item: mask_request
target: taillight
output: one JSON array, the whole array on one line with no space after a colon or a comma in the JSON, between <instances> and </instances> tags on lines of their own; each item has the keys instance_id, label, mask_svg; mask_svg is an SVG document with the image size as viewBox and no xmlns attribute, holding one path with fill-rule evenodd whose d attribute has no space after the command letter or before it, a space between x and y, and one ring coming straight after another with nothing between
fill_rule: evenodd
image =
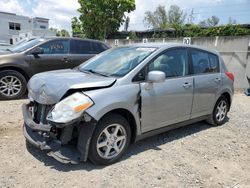
<instances>
[{"instance_id":1,"label":"taillight","mask_svg":"<svg viewBox=\"0 0 250 188\"><path fill-rule=\"evenodd\" d=\"M232 73L228 71L225 72L225 73L228 77L230 79L233 81L234 81L234 77L233 73Z\"/></svg>"}]
</instances>

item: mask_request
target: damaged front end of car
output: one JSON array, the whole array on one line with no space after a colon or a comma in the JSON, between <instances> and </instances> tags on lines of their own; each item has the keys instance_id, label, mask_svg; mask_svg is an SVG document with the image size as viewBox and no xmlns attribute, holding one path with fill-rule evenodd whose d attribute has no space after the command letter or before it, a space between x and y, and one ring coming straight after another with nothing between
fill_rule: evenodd
<instances>
[{"instance_id":1,"label":"damaged front end of car","mask_svg":"<svg viewBox=\"0 0 250 188\"><path fill-rule=\"evenodd\" d=\"M95 128L97 121L85 111L95 105L90 97L85 94L85 91L93 90L99 88L111 87L115 83L116 79L110 78L103 79L102 77L82 73L76 70L61 70L59 71L52 71L35 75L30 80L27 87L28 89L29 103L22 106L23 117L24 119L23 133L27 141L38 148L47 151L48 155L63 163L78 163L81 161L86 161L88 156L88 150L92 134Z\"/></svg>"},{"instance_id":2,"label":"damaged front end of car","mask_svg":"<svg viewBox=\"0 0 250 188\"><path fill-rule=\"evenodd\" d=\"M96 123L95 119L88 115L84 110L89 107L94 103L91 102L82 100L76 99L82 96L87 98L84 94L80 93L75 93L55 105L48 105L40 104L34 101L23 105L22 108L24 120L23 132L25 137L27 141L39 149L47 151L48 155L63 163L69 163L76 164L82 161L86 161L88 154L88 148L92 134L95 128ZM67 101L69 101L71 105L67 105ZM63 113L64 115L59 114Z\"/></svg>"}]
</instances>

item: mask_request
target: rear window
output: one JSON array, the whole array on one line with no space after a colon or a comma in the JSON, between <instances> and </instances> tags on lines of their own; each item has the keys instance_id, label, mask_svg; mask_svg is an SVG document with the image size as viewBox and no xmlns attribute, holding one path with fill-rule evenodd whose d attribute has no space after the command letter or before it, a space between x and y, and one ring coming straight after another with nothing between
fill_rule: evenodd
<instances>
[{"instance_id":1,"label":"rear window","mask_svg":"<svg viewBox=\"0 0 250 188\"><path fill-rule=\"evenodd\" d=\"M89 54L93 53L90 51L92 51L91 47L91 43L88 41L75 40L71 40L70 45L70 53L73 54Z\"/></svg>"}]
</instances>

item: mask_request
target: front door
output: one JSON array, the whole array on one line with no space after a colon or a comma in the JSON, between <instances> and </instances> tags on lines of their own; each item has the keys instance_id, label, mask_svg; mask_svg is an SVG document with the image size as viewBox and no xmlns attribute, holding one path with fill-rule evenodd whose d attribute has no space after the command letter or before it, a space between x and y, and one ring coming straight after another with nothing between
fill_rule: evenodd
<instances>
[{"instance_id":1,"label":"front door","mask_svg":"<svg viewBox=\"0 0 250 188\"><path fill-rule=\"evenodd\" d=\"M71 61L69 57L69 41L65 39L59 39L61 40L56 39L58 40L52 40L42 44L39 47L43 49L44 53L43 54L39 54L36 56L32 55L28 55L30 56L30 66L32 67L33 73L34 74L41 72L62 69L72 68L75 66L72 66Z\"/></svg>"},{"instance_id":2,"label":"front door","mask_svg":"<svg viewBox=\"0 0 250 188\"><path fill-rule=\"evenodd\" d=\"M149 85L146 81L141 83L140 82L141 91L142 105L141 110L141 114L142 132L146 132L176 123L184 121L190 119L190 115L192 106L193 94L193 77L188 76L188 59L187 50L184 48L173 48L175 49L170 49L164 52L154 59L148 66L148 71L157 70L162 71L166 74L166 78L165 82L161 83L154 83Z\"/></svg>"}]
</instances>

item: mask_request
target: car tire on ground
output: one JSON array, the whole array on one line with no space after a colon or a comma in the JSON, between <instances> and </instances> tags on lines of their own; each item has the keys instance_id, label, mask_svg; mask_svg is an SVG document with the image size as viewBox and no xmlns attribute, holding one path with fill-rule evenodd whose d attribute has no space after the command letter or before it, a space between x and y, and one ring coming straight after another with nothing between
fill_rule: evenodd
<instances>
[{"instance_id":1,"label":"car tire on ground","mask_svg":"<svg viewBox=\"0 0 250 188\"><path fill-rule=\"evenodd\" d=\"M0 99L3 100L19 99L20 98L25 94L27 82L24 76L20 73L16 71L12 70L5 70L0 72Z\"/></svg>"},{"instance_id":2,"label":"car tire on ground","mask_svg":"<svg viewBox=\"0 0 250 188\"><path fill-rule=\"evenodd\" d=\"M130 142L131 136L131 132L130 127L128 122L124 117L120 115L115 113L110 113L112 114L109 114L103 118L98 122L97 127L93 134L90 145L89 154L89 158L94 164L101 165L106 165L114 163L119 160L119 159L124 153L128 147Z\"/></svg>"},{"instance_id":3,"label":"car tire on ground","mask_svg":"<svg viewBox=\"0 0 250 188\"><path fill-rule=\"evenodd\" d=\"M225 123L227 118L227 114L229 110L229 104L227 98L225 96L221 96L217 101L213 110L213 112L207 120L208 123L215 126L221 125Z\"/></svg>"}]
</instances>

